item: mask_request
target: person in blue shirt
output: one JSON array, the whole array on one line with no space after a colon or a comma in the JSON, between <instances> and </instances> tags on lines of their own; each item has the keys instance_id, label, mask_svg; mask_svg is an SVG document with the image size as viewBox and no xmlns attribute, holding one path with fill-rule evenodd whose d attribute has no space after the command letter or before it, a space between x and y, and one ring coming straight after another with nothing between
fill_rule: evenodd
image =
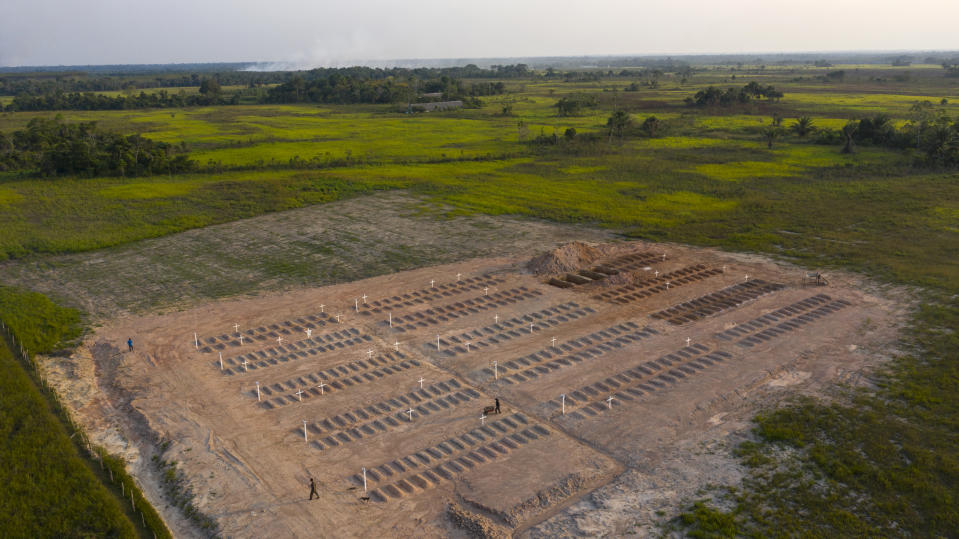
<instances>
[{"instance_id":1,"label":"person in blue shirt","mask_svg":"<svg viewBox=\"0 0 959 539\"><path fill-rule=\"evenodd\" d=\"M130 352L134 351L132 338L128 338L127 345L128 343L128 349Z\"/></svg>"}]
</instances>

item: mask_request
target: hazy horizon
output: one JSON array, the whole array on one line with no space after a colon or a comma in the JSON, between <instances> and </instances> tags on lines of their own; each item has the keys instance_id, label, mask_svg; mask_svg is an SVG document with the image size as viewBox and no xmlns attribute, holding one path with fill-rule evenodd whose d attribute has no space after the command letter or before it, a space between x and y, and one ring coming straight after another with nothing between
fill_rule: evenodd
<instances>
[{"instance_id":1,"label":"hazy horizon","mask_svg":"<svg viewBox=\"0 0 959 539\"><path fill-rule=\"evenodd\" d=\"M811 0L786 6L759 0L731 0L720 3L701 0L643 5L625 0L598 0L586 9L537 0L512 3L505 0L491 0L480 7L473 3L412 0L400 6L384 0L361 0L353 3L274 1L268 10L249 0L208 0L200 3L178 0L158 4L132 0L121 5L109 0L95 0L79 5L61 0L11 0L0 23L0 66L30 66L250 62L264 62L299 68L442 59L743 54L790 54L922 51L949 51L959 49L953 25L959 18L959 3L944 6L942 0L916 0L903 10L901 2L853 0Z\"/></svg>"}]
</instances>

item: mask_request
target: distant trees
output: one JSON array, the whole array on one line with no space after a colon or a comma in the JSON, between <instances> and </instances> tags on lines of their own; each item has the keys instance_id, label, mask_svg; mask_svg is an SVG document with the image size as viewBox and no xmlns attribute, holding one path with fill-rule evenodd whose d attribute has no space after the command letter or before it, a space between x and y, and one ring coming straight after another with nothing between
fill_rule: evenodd
<instances>
[{"instance_id":1,"label":"distant trees","mask_svg":"<svg viewBox=\"0 0 959 539\"><path fill-rule=\"evenodd\" d=\"M711 86L699 91L693 96L686 99L687 104L701 107L712 106L728 107L737 104L744 104L758 98L765 98L771 100L778 100L785 95L773 86L763 86L753 81L738 89L729 87L725 90Z\"/></svg>"},{"instance_id":2,"label":"distant trees","mask_svg":"<svg viewBox=\"0 0 959 539\"><path fill-rule=\"evenodd\" d=\"M654 116L649 116L642 123L640 128L644 135L651 138L656 136L663 127L662 122Z\"/></svg>"},{"instance_id":3,"label":"distant trees","mask_svg":"<svg viewBox=\"0 0 959 539\"><path fill-rule=\"evenodd\" d=\"M564 96L554 105L558 110L558 116L574 116L580 114L586 108L594 107L598 105L598 101L595 96L584 94L576 94L569 96Z\"/></svg>"},{"instance_id":4,"label":"distant trees","mask_svg":"<svg viewBox=\"0 0 959 539\"><path fill-rule=\"evenodd\" d=\"M28 123L25 129L16 131L12 135L0 137L0 170L18 170L34 172L42 176L76 175L85 176L117 175L128 176L187 172L196 168L196 163L183 154L183 149L161 142L156 142L138 135L123 135L99 131L95 122L65 123L58 118L53 120L35 118Z\"/></svg>"},{"instance_id":5,"label":"distant trees","mask_svg":"<svg viewBox=\"0 0 959 539\"><path fill-rule=\"evenodd\" d=\"M933 105L928 101L916 101L910 108L910 121L916 133L916 145L919 146L921 142L921 138L922 130L928 125L935 115Z\"/></svg>"},{"instance_id":6,"label":"distant trees","mask_svg":"<svg viewBox=\"0 0 959 539\"><path fill-rule=\"evenodd\" d=\"M10 104L5 107L6 111L83 110L119 110L149 108L177 108L189 106L205 106L238 103L239 98L235 95L226 100L219 94L200 94L168 93L165 89L150 93L141 92L137 95L125 95L112 96L90 93L66 93L58 92L40 96L20 95L14 98Z\"/></svg>"},{"instance_id":7,"label":"distant trees","mask_svg":"<svg viewBox=\"0 0 959 539\"><path fill-rule=\"evenodd\" d=\"M201 82L199 88L199 93L204 95L217 96L222 92L221 87L217 79L215 78L204 78Z\"/></svg>"},{"instance_id":8,"label":"distant trees","mask_svg":"<svg viewBox=\"0 0 959 539\"><path fill-rule=\"evenodd\" d=\"M300 72L272 72L268 73L234 72L218 73L202 77L196 73L146 81L141 78L109 77L90 81L82 79L82 73L72 74L75 78L24 79L0 75L0 95L11 95L16 97L4 110L13 111L40 110L103 110L220 105L247 103L390 103L411 101L410 80L424 81L418 90L428 92L442 92L444 99L459 99L475 107L479 102L477 96L501 95L507 91L503 80L467 82L463 79L507 79L534 75L525 64L493 66L490 70L471 65L449 68L383 69L358 66L345 68L321 68ZM159 86L199 87L199 94L161 90L114 96L90 93L94 91L154 88ZM246 90L233 91L226 96L222 84L246 86ZM274 83L278 85L267 90L261 85Z\"/></svg>"},{"instance_id":9,"label":"distant trees","mask_svg":"<svg viewBox=\"0 0 959 539\"><path fill-rule=\"evenodd\" d=\"M844 80L846 73L844 70L837 70L826 73L822 80L829 82L841 82Z\"/></svg>"},{"instance_id":10,"label":"distant trees","mask_svg":"<svg viewBox=\"0 0 959 539\"><path fill-rule=\"evenodd\" d=\"M607 127L609 130L609 138L611 142L614 133L618 137L622 138L624 131L631 125L632 120L628 112L621 110L617 110L607 119Z\"/></svg>"},{"instance_id":11,"label":"distant trees","mask_svg":"<svg viewBox=\"0 0 959 539\"><path fill-rule=\"evenodd\" d=\"M381 104L405 102L415 102L419 97L419 92L441 94L444 100L462 100L466 106L476 106L482 103L476 97L505 94L506 86L500 81L495 82L466 84L459 79L446 75L433 79L421 80L415 78L399 82L391 78L385 79L365 78L359 75L332 71L313 79L296 74L284 83L272 88L268 92L263 101L273 103L296 103L300 102L342 104L354 104L358 103Z\"/></svg>"},{"instance_id":12,"label":"distant trees","mask_svg":"<svg viewBox=\"0 0 959 539\"><path fill-rule=\"evenodd\" d=\"M948 125L942 124L937 124L930 128L920 146L929 161L936 164L945 165L959 165L959 124Z\"/></svg>"}]
</instances>

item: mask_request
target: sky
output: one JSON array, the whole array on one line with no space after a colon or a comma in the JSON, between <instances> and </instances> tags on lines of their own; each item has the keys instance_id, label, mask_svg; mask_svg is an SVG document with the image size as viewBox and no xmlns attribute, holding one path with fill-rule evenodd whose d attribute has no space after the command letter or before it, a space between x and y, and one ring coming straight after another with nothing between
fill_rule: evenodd
<instances>
[{"instance_id":1,"label":"sky","mask_svg":"<svg viewBox=\"0 0 959 539\"><path fill-rule=\"evenodd\" d=\"M839 51L959 50L959 0L758 0L448 0L444 2L425 0L150 0L3 0L0 12L0 66L270 61L304 68L410 58L459 58L612 55L633 55Z\"/></svg>"}]
</instances>

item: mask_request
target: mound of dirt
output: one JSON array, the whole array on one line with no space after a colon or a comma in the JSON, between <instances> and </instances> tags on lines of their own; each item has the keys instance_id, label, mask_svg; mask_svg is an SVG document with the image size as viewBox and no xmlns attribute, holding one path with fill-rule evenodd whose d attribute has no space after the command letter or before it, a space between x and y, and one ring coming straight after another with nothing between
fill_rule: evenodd
<instances>
[{"instance_id":1,"label":"mound of dirt","mask_svg":"<svg viewBox=\"0 0 959 539\"><path fill-rule=\"evenodd\" d=\"M535 275L555 275L564 274L591 266L596 260L608 256L615 246L609 245L592 245L582 242L570 242L534 258L528 262L526 268Z\"/></svg>"},{"instance_id":2,"label":"mound of dirt","mask_svg":"<svg viewBox=\"0 0 959 539\"><path fill-rule=\"evenodd\" d=\"M474 513L465 509L455 502L451 502L448 507L448 515L451 521L459 527L466 531L470 536L486 539L504 539L510 536L499 527L494 524L489 518Z\"/></svg>"}]
</instances>

